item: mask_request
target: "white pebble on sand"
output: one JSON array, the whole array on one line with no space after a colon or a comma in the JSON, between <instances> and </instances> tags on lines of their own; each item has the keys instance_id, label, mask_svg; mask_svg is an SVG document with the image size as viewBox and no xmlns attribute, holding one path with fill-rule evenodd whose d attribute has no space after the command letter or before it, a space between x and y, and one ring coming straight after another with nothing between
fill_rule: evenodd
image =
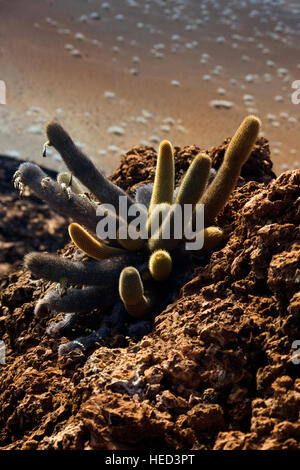
<instances>
[{"instance_id":1,"label":"white pebble on sand","mask_svg":"<svg viewBox=\"0 0 300 470\"><path fill-rule=\"evenodd\" d=\"M98 152L98 154L102 156L106 156L107 152L107 151L103 149L99 149Z\"/></svg>"},{"instance_id":2,"label":"white pebble on sand","mask_svg":"<svg viewBox=\"0 0 300 470\"><path fill-rule=\"evenodd\" d=\"M90 14L90 18L94 20L100 20L101 18L100 14L97 12L93 12Z\"/></svg>"},{"instance_id":3,"label":"white pebble on sand","mask_svg":"<svg viewBox=\"0 0 300 470\"><path fill-rule=\"evenodd\" d=\"M20 152L19 152L15 150L5 150L4 154L9 157L15 158L19 158L20 156Z\"/></svg>"},{"instance_id":4,"label":"white pebble on sand","mask_svg":"<svg viewBox=\"0 0 300 470\"><path fill-rule=\"evenodd\" d=\"M265 82L269 82L268 83L272 81L272 75L268 73L266 73L265 72L264 77Z\"/></svg>"},{"instance_id":5,"label":"white pebble on sand","mask_svg":"<svg viewBox=\"0 0 300 470\"><path fill-rule=\"evenodd\" d=\"M71 51L71 55L75 56L76 57L81 57L81 54L79 50L78 49L74 49Z\"/></svg>"},{"instance_id":6,"label":"white pebble on sand","mask_svg":"<svg viewBox=\"0 0 300 470\"><path fill-rule=\"evenodd\" d=\"M276 95L274 98L275 101L278 102L283 102L284 100L284 98L280 95Z\"/></svg>"},{"instance_id":7,"label":"white pebble on sand","mask_svg":"<svg viewBox=\"0 0 300 470\"><path fill-rule=\"evenodd\" d=\"M290 117L288 120L289 123L293 124L297 123L297 119L294 117Z\"/></svg>"},{"instance_id":8,"label":"white pebble on sand","mask_svg":"<svg viewBox=\"0 0 300 470\"><path fill-rule=\"evenodd\" d=\"M108 150L112 153L120 153L120 148L114 145L110 145L108 148Z\"/></svg>"},{"instance_id":9,"label":"white pebble on sand","mask_svg":"<svg viewBox=\"0 0 300 470\"><path fill-rule=\"evenodd\" d=\"M75 39L83 41L85 39L85 35L84 37L83 33L77 32L79 33L76 33L74 37L75 37Z\"/></svg>"},{"instance_id":10,"label":"white pebble on sand","mask_svg":"<svg viewBox=\"0 0 300 470\"><path fill-rule=\"evenodd\" d=\"M72 55L76 57L81 57L81 52L77 49L73 49L71 52Z\"/></svg>"},{"instance_id":11,"label":"white pebble on sand","mask_svg":"<svg viewBox=\"0 0 300 470\"><path fill-rule=\"evenodd\" d=\"M217 92L218 92L219 95L225 95L226 94L226 90L223 88L218 88Z\"/></svg>"},{"instance_id":12,"label":"white pebble on sand","mask_svg":"<svg viewBox=\"0 0 300 470\"><path fill-rule=\"evenodd\" d=\"M41 108L38 106L31 106L30 110L31 108L31 112L32 111L36 113L40 113L41 112Z\"/></svg>"},{"instance_id":13,"label":"white pebble on sand","mask_svg":"<svg viewBox=\"0 0 300 470\"><path fill-rule=\"evenodd\" d=\"M269 59L266 63L267 66L272 68L276 66L275 65L274 61L270 60Z\"/></svg>"},{"instance_id":14,"label":"white pebble on sand","mask_svg":"<svg viewBox=\"0 0 300 470\"><path fill-rule=\"evenodd\" d=\"M210 106L218 109L224 108L222 109L231 109L234 105L234 103L230 101L224 100L213 100L209 102Z\"/></svg>"},{"instance_id":15,"label":"white pebble on sand","mask_svg":"<svg viewBox=\"0 0 300 470\"><path fill-rule=\"evenodd\" d=\"M172 80L171 83L171 85L177 87L181 86L179 81L176 80Z\"/></svg>"},{"instance_id":16,"label":"white pebble on sand","mask_svg":"<svg viewBox=\"0 0 300 470\"><path fill-rule=\"evenodd\" d=\"M111 99L115 99L116 98L116 94L113 92L109 91L105 91L104 94L105 98Z\"/></svg>"},{"instance_id":17,"label":"white pebble on sand","mask_svg":"<svg viewBox=\"0 0 300 470\"><path fill-rule=\"evenodd\" d=\"M88 16L84 14L80 16L79 21L83 23L87 23L88 21Z\"/></svg>"},{"instance_id":18,"label":"white pebble on sand","mask_svg":"<svg viewBox=\"0 0 300 470\"><path fill-rule=\"evenodd\" d=\"M108 129L108 133L113 134L119 136L125 135L124 134L124 129L122 127L116 126L112 126Z\"/></svg>"},{"instance_id":19,"label":"white pebble on sand","mask_svg":"<svg viewBox=\"0 0 300 470\"><path fill-rule=\"evenodd\" d=\"M47 155L52 156L54 152L53 148L52 148L48 146L47 149Z\"/></svg>"},{"instance_id":20,"label":"white pebble on sand","mask_svg":"<svg viewBox=\"0 0 300 470\"><path fill-rule=\"evenodd\" d=\"M35 121L35 122L45 124L47 121L48 120L40 116L36 118Z\"/></svg>"},{"instance_id":21,"label":"white pebble on sand","mask_svg":"<svg viewBox=\"0 0 300 470\"><path fill-rule=\"evenodd\" d=\"M245 79L248 83L252 83L254 81L255 77L253 74L250 74L246 75Z\"/></svg>"},{"instance_id":22,"label":"white pebble on sand","mask_svg":"<svg viewBox=\"0 0 300 470\"><path fill-rule=\"evenodd\" d=\"M168 117L164 119L164 123L168 125L173 126L175 123L174 119L170 117Z\"/></svg>"},{"instance_id":23,"label":"white pebble on sand","mask_svg":"<svg viewBox=\"0 0 300 470\"><path fill-rule=\"evenodd\" d=\"M203 75L202 79L205 81L210 81L211 80L211 76L208 74L204 74L206 75Z\"/></svg>"},{"instance_id":24,"label":"white pebble on sand","mask_svg":"<svg viewBox=\"0 0 300 470\"><path fill-rule=\"evenodd\" d=\"M70 29L66 28L59 28L58 31L59 34L69 34L71 33Z\"/></svg>"},{"instance_id":25,"label":"white pebble on sand","mask_svg":"<svg viewBox=\"0 0 300 470\"><path fill-rule=\"evenodd\" d=\"M137 116L139 117L136 117L136 122L141 124L146 125L147 123L147 119L146 121L145 117L141 116Z\"/></svg>"},{"instance_id":26,"label":"white pebble on sand","mask_svg":"<svg viewBox=\"0 0 300 470\"><path fill-rule=\"evenodd\" d=\"M46 20L47 23L54 27L55 27L59 24L57 22L49 17L47 17Z\"/></svg>"},{"instance_id":27,"label":"white pebble on sand","mask_svg":"<svg viewBox=\"0 0 300 470\"><path fill-rule=\"evenodd\" d=\"M143 109L142 111L142 115L147 119L151 119L154 118L154 114L150 112L147 110Z\"/></svg>"},{"instance_id":28,"label":"white pebble on sand","mask_svg":"<svg viewBox=\"0 0 300 470\"><path fill-rule=\"evenodd\" d=\"M166 132L170 132L171 128L169 125L161 125L160 128L161 131Z\"/></svg>"},{"instance_id":29,"label":"white pebble on sand","mask_svg":"<svg viewBox=\"0 0 300 470\"><path fill-rule=\"evenodd\" d=\"M41 135L43 134L43 130L41 126L39 125L33 125L29 127L28 130L29 133L37 135Z\"/></svg>"},{"instance_id":30,"label":"white pebble on sand","mask_svg":"<svg viewBox=\"0 0 300 470\"><path fill-rule=\"evenodd\" d=\"M150 142L156 144L160 143L160 138L156 136L150 136L149 139Z\"/></svg>"},{"instance_id":31,"label":"white pebble on sand","mask_svg":"<svg viewBox=\"0 0 300 470\"><path fill-rule=\"evenodd\" d=\"M284 68L280 68L278 69L277 70L277 74L279 78L283 78L289 75L289 73L288 69Z\"/></svg>"},{"instance_id":32,"label":"white pebble on sand","mask_svg":"<svg viewBox=\"0 0 300 470\"><path fill-rule=\"evenodd\" d=\"M81 149L85 148L86 146L86 144L82 142L78 141L75 141L75 145Z\"/></svg>"}]
</instances>

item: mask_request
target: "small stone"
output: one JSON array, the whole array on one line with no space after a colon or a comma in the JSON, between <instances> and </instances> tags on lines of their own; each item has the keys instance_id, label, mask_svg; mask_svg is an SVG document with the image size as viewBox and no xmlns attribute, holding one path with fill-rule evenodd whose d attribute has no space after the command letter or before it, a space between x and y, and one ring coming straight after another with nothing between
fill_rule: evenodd
<instances>
[{"instance_id":1,"label":"small stone","mask_svg":"<svg viewBox=\"0 0 300 470\"><path fill-rule=\"evenodd\" d=\"M41 126L39 125L33 125L28 128L28 132L36 135L41 135L43 134L43 130Z\"/></svg>"},{"instance_id":2,"label":"small stone","mask_svg":"<svg viewBox=\"0 0 300 470\"><path fill-rule=\"evenodd\" d=\"M82 33L78 32L79 33L76 33L74 37L75 37L75 39L83 41L85 38L85 37Z\"/></svg>"},{"instance_id":3,"label":"small stone","mask_svg":"<svg viewBox=\"0 0 300 470\"><path fill-rule=\"evenodd\" d=\"M105 98L113 99L117 97L116 96L114 92L109 91L105 91L104 94Z\"/></svg>"},{"instance_id":4,"label":"small stone","mask_svg":"<svg viewBox=\"0 0 300 470\"><path fill-rule=\"evenodd\" d=\"M224 100L213 100L209 102L210 106L219 109L231 109L234 105L234 103L230 101Z\"/></svg>"},{"instance_id":5,"label":"small stone","mask_svg":"<svg viewBox=\"0 0 300 470\"><path fill-rule=\"evenodd\" d=\"M75 49L74 48L71 52L71 56L72 55L76 57L81 57L81 54L79 50Z\"/></svg>"},{"instance_id":6,"label":"small stone","mask_svg":"<svg viewBox=\"0 0 300 470\"><path fill-rule=\"evenodd\" d=\"M108 133L120 136L123 135L124 135L124 129L122 127L116 126L112 126L108 129Z\"/></svg>"},{"instance_id":7,"label":"small stone","mask_svg":"<svg viewBox=\"0 0 300 470\"><path fill-rule=\"evenodd\" d=\"M100 14L98 13L100 12L93 12L90 14L90 18L94 20L100 20L101 18Z\"/></svg>"}]
</instances>

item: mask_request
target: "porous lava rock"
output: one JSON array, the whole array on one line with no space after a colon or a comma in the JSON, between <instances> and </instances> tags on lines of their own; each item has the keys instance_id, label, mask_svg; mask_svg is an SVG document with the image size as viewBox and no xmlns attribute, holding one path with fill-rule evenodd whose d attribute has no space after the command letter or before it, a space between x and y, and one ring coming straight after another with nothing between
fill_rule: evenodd
<instances>
[{"instance_id":1,"label":"porous lava rock","mask_svg":"<svg viewBox=\"0 0 300 470\"><path fill-rule=\"evenodd\" d=\"M183 286L177 300L157 315L151 333L136 342L127 342L121 337L110 338L87 358L79 350L57 359L57 340L46 336L45 326L54 319L36 320L33 315L34 303L44 295L38 281L32 279L29 272L22 269L4 278L1 284L0 335L7 347L6 365L0 365L0 449L152 449L165 447L170 449L299 449L300 435L299 415L300 399L299 358L294 346L299 337L300 233L300 170L289 171L274 178L267 140L261 139L257 144L227 205L217 219L217 224L225 230L224 246L196 267L191 280ZM124 188L133 190L139 183L153 181L156 156L152 148L134 148L128 152L111 179ZM176 150L177 181L199 150L196 146ZM215 168L219 165L228 141L210 150ZM62 252L69 255L70 245Z\"/></svg>"}]
</instances>

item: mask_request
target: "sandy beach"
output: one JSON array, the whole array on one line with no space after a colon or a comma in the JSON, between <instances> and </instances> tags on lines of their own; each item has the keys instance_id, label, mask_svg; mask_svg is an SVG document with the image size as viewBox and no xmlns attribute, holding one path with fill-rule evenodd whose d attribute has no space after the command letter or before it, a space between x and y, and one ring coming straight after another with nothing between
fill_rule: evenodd
<instances>
[{"instance_id":1,"label":"sandy beach","mask_svg":"<svg viewBox=\"0 0 300 470\"><path fill-rule=\"evenodd\" d=\"M0 153L34 161L56 170L65 168L58 154L50 151L46 159L42 159L42 147L45 141L44 125L47 120L57 118L88 155L109 174L118 166L122 154L135 145L149 145L157 148L160 140L167 138L176 146L194 144L204 148L220 144L224 138L232 135L243 118L248 114L256 114L263 122L263 135L269 140L276 173L300 166L299 130L300 106L291 102L292 83L300 78L299 31L300 9L296 1L244 2L233 0L224 2L171 0L134 1L114 0L107 2L75 0L0 0L0 79L6 83L6 105L0 104Z\"/></svg>"}]
</instances>

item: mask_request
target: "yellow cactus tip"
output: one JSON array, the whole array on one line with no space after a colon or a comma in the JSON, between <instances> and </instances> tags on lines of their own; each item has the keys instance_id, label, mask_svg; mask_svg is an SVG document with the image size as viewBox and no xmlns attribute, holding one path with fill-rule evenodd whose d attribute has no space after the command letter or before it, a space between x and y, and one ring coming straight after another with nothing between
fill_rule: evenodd
<instances>
[{"instance_id":1,"label":"yellow cactus tip","mask_svg":"<svg viewBox=\"0 0 300 470\"><path fill-rule=\"evenodd\" d=\"M96 239L86 231L83 227L76 223L71 223L68 228L70 238L77 247L89 256L97 260L107 259L112 256L117 256L124 253L124 249L113 247L107 245L101 241Z\"/></svg>"},{"instance_id":2,"label":"yellow cactus tip","mask_svg":"<svg viewBox=\"0 0 300 470\"><path fill-rule=\"evenodd\" d=\"M73 235L77 233L77 231L81 229L81 226L79 224L75 223L71 223L68 227L68 232L71 239L73 239Z\"/></svg>"},{"instance_id":3,"label":"yellow cactus tip","mask_svg":"<svg viewBox=\"0 0 300 470\"><path fill-rule=\"evenodd\" d=\"M131 266L123 269L120 275L119 282L119 291L120 297L123 302L126 309L130 315L139 318L143 317L149 309L149 301L145 298L143 285L141 277L137 269Z\"/></svg>"},{"instance_id":4,"label":"yellow cactus tip","mask_svg":"<svg viewBox=\"0 0 300 470\"><path fill-rule=\"evenodd\" d=\"M151 275L154 279L158 281L162 281L167 280L172 270L172 259L170 254L165 250L160 249L152 253L149 260L149 268Z\"/></svg>"},{"instance_id":5,"label":"yellow cactus tip","mask_svg":"<svg viewBox=\"0 0 300 470\"><path fill-rule=\"evenodd\" d=\"M253 132L255 131L259 132L260 129L262 124L260 119L256 116L252 115L250 115L246 117L243 122L242 125L246 127L251 127L251 128Z\"/></svg>"},{"instance_id":6,"label":"yellow cactus tip","mask_svg":"<svg viewBox=\"0 0 300 470\"><path fill-rule=\"evenodd\" d=\"M160 144L159 150L161 154L165 155L165 154L169 153L173 153L173 148L171 143L167 140L163 140Z\"/></svg>"}]
</instances>

